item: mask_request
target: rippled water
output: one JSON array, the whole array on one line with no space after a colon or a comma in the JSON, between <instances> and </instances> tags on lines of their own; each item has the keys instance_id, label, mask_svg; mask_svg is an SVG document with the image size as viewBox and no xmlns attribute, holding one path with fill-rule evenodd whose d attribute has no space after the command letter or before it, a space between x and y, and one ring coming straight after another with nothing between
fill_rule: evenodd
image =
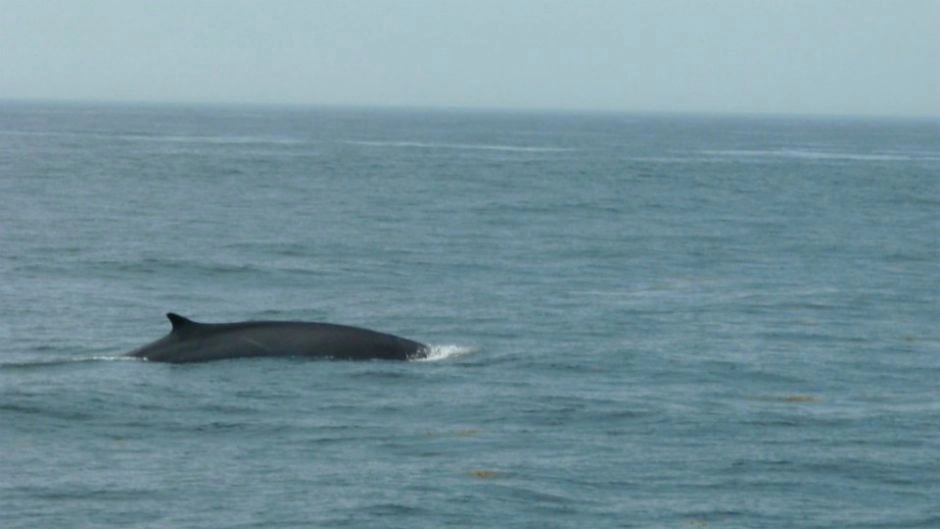
<instances>
[{"instance_id":1,"label":"rippled water","mask_svg":"<svg viewBox=\"0 0 940 529\"><path fill-rule=\"evenodd\" d=\"M938 237L940 230L940 124L934 121L603 115L230 107L98 106L4 103L0 105L0 300L0 527L935 527L940 524L940 365ZM174 366L120 358L121 354L167 333L169 310L202 321L301 319L360 325L430 343L436 354L422 362L342 362L254 359Z\"/></svg>"}]
</instances>

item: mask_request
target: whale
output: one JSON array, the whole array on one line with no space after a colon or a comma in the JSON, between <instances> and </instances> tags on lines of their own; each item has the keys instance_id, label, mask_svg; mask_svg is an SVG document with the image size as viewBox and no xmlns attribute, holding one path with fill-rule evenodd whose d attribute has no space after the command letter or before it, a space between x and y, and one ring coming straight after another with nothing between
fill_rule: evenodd
<instances>
[{"instance_id":1,"label":"whale","mask_svg":"<svg viewBox=\"0 0 940 529\"><path fill-rule=\"evenodd\" d=\"M166 314L172 327L166 336L129 352L125 356L166 363L188 363L252 357L303 357L338 360L409 360L427 357L430 348L424 344L394 335L353 326L316 322L294 321L248 321L229 323L200 323L171 312Z\"/></svg>"}]
</instances>

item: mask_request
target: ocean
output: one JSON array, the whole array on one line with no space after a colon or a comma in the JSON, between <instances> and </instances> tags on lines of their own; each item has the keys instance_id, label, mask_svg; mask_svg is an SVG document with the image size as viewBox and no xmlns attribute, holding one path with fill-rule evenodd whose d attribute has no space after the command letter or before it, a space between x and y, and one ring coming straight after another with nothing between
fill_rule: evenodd
<instances>
[{"instance_id":1,"label":"ocean","mask_svg":"<svg viewBox=\"0 0 940 529\"><path fill-rule=\"evenodd\" d=\"M940 121L900 119L239 106L50 103L0 102L0 528L429 528L452 527L549 528L940 528ZM252 359L173 365L123 358L122 354L168 333L170 311L199 321L312 320L363 326L431 344L431 358L412 362Z\"/></svg>"}]
</instances>

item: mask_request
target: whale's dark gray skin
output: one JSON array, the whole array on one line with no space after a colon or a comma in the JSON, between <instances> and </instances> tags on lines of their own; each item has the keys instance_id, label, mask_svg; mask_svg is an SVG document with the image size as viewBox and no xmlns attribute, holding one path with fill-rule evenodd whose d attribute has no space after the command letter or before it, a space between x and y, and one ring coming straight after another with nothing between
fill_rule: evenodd
<instances>
[{"instance_id":1,"label":"whale's dark gray skin","mask_svg":"<svg viewBox=\"0 0 940 529\"><path fill-rule=\"evenodd\" d=\"M251 321L232 323L198 323L174 313L167 313L173 329L167 336L128 353L126 355L158 362L183 363L249 357L314 357L347 360L387 359L392 360L406 360L426 357L428 352L426 345L400 337L357 327L325 323L290 321Z\"/></svg>"}]
</instances>

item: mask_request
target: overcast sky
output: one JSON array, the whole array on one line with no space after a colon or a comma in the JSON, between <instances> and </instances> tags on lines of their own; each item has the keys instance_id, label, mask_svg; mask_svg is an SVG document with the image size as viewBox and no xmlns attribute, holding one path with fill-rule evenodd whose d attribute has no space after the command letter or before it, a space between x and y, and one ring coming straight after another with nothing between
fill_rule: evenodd
<instances>
[{"instance_id":1,"label":"overcast sky","mask_svg":"<svg viewBox=\"0 0 940 529\"><path fill-rule=\"evenodd\" d=\"M633 111L680 111L940 116L940 0L867 1L621 0L337 0L0 0L0 99L23 99L219 102L582 109Z\"/></svg>"}]
</instances>

